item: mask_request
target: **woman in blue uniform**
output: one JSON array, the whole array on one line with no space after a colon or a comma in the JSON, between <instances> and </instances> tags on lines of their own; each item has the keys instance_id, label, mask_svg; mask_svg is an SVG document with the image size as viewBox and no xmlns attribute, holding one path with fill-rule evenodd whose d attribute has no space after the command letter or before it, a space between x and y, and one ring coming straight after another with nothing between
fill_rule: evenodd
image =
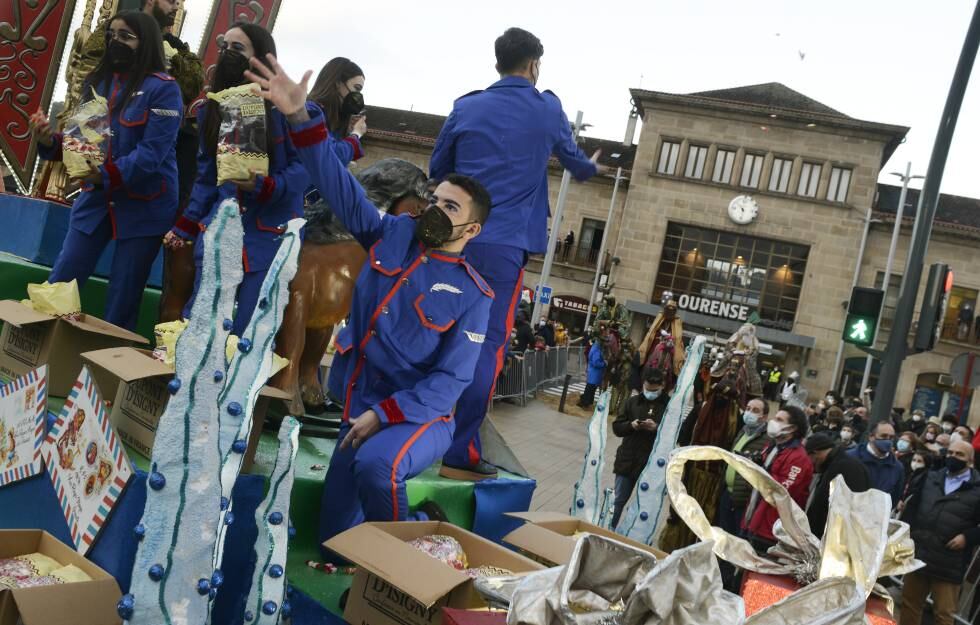
<instances>
[{"instance_id":1,"label":"woman in blue uniform","mask_svg":"<svg viewBox=\"0 0 980 625\"><path fill-rule=\"evenodd\" d=\"M83 98L91 98L92 89L107 99L112 135L106 146L104 164L92 167L89 174L79 180L82 191L72 206L68 232L61 252L48 279L52 283L76 280L81 287L93 272L98 259L110 240L116 240L104 317L112 323L130 329L136 326L142 294L154 260L160 248L160 238L172 224L176 211L178 190L175 145L183 109L180 89L172 77L166 74L159 26L150 16L137 12L127 11L116 14L109 22L106 32L106 54L84 83ZM32 119L41 157L50 160L62 160L61 135L53 134L49 121L42 113Z\"/></svg>"},{"instance_id":2,"label":"woman in blue uniform","mask_svg":"<svg viewBox=\"0 0 980 625\"><path fill-rule=\"evenodd\" d=\"M244 277L238 291L236 312L232 332L239 337L247 325L255 308L262 282L279 246L279 237L284 231L283 225L289 220L303 215L303 194L309 183L309 178L288 136L288 125L282 113L266 104L266 144L269 155L269 172L267 176L254 173L249 179L230 181L217 186L216 155L220 122L219 105L210 99L198 114L201 142L198 158L198 178L193 188L189 205L165 240L166 245L179 246L184 241L194 241L199 233L210 223L219 204L227 198L237 198L241 209L244 231ZM221 51L210 88L212 93L245 83L244 73L252 57L263 58L276 50L275 42L267 30L254 24L238 23L225 33ZM203 251L199 243L195 248L195 295L198 287ZM193 302L193 295L183 312L187 317Z\"/></svg>"},{"instance_id":3,"label":"woman in blue uniform","mask_svg":"<svg viewBox=\"0 0 980 625\"><path fill-rule=\"evenodd\" d=\"M363 93L365 82L364 73L356 63L344 57L333 58L322 68L309 94L309 100L317 104L323 111L331 137L337 141L331 145L334 152L343 165L360 159L364 154L361 144L361 138L367 131Z\"/></svg>"}]
</instances>

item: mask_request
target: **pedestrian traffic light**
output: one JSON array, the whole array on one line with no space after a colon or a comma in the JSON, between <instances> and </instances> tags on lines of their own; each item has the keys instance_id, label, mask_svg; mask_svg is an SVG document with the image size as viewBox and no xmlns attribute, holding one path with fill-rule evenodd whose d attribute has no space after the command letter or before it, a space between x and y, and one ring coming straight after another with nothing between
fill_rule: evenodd
<instances>
[{"instance_id":1,"label":"pedestrian traffic light","mask_svg":"<svg viewBox=\"0 0 980 625\"><path fill-rule=\"evenodd\" d=\"M842 338L844 342L864 347L872 346L874 342L876 329L884 295L883 290L861 287L854 287L850 299Z\"/></svg>"},{"instance_id":2,"label":"pedestrian traffic light","mask_svg":"<svg viewBox=\"0 0 980 625\"><path fill-rule=\"evenodd\" d=\"M930 266L925 294L919 316L913 347L914 351L920 352L932 350L942 331L950 291L953 285L953 273L949 266L943 263L935 263Z\"/></svg>"}]
</instances>

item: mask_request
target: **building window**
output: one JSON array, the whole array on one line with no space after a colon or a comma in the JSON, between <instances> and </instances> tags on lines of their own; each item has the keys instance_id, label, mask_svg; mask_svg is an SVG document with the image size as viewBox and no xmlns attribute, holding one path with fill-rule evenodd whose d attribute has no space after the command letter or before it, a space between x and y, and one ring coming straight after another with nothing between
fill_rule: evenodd
<instances>
[{"instance_id":1,"label":"building window","mask_svg":"<svg viewBox=\"0 0 980 625\"><path fill-rule=\"evenodd\" d=\"M718 149L716 155L716 159L712 175L712 181L718 183L725 184L729 184L731 180L734 162L736 153L730 150Z\"/></svg>"},{"instance_id":2,"label":"building window","mask_svg":"<svg viewBox=\"0 0 980 625\"><path fill-rule=\"evenodd\" d=\"M822 165L811 163L803 163L799 181L797 194L804 197L816 197L818 185L822 169Z\"/></svg>"},{"instance_id":3,"label":"building window","mask_svg":"<svg viewBox=\"0 0 980 625\"><path fill-rule=\"evenodd\" d=\"M740 183L742 187L758 188L760 181L761 173L764 160L764 155L746 153L744 159Z\"/></svg>"},{"instance_id":4,"label":"building window","mask_svg":"<svg viewBox=\"0 0 980 625\"><path fill-rule=\"evenodd\" d=\"M662 144L657 170L658 173L668 175L675 175L680 146L679 143L664 141Z\"/></svg>"},{"instance_id":5,"label":"building window","mask_svg":"<svg viewBox=\"0 0 980 625\"><path fill-rule=\"evenodd\" d=\"M604 221L584 217L577 244L564 245L559 260L565 262L579 266L592 268L596 266L606 225Z\"/></svg>"},{"instance_id":6,"label":"building window","mask_svg":"<svg viewBox=\"0 0 980 625\"><path fill-rule=\"evenodd\" d=\"M891 274L889 278L889 283L888 287L885 291L880 317L880 327L885 328L890 328L893 322L898 302L902 281L902 275ZM884 272L877 272L874 285L874 289L883 289Z\"/></svg>"},{"instance_id":7,"label":"building window","mask_svg":"<svg viewBox=\"0 0 980 625\"><path fill-rule=\"evenodd\" d=\"M941 338L949 340L967 343L975 343L980 335L977 331L980 327L976 325L976 315L978 291L974 289L954 285L949 293L942 331Z\"/></svg>"},{"instance_id":8,"label":"building window","mask_svg":"<svg viewBox=\"0 0 980 625\"><path fill-rule=\"evenodd\" d=\"M776 157L773 161L769 185L769 190L775 192L786 193L788 190L789 179L792 171L792 160L780 158Z\"/></svg>"},{"instance_id":9,"label":"building window","mask_svg":"<svg viewBox=\"0 0 980 625\"><path fill-rule=\"evenodd\" d=\"M708 148L702 146L690 145L687 160L685 171L685 176L691 178L702 179L704 171Z\"/></svg>"},{"instance_id":10,"label":"building window","mask_svg":"<svg viewBox=\"0 0 980 625\"><path fill-rule=\"evenodd\" d=\"M832 167L827 194L827 200L834 202L846 202L847 198L852 171L849 169L838 167Z\"/></svg>"},{"instance_id":11,"label":"building window","mask_svg":"<svg viewBox=\"0 0 980 625\"><path fill-rule=\"evenodd\" d=\"M761 319L759 325L786 330L792 330L799 301L809 250L807 246L670 222L667 226L666 235L652 300L658 303L664 291L672 291L682 310L744 322L755 311Z\"/></svg>"}]
</instances>

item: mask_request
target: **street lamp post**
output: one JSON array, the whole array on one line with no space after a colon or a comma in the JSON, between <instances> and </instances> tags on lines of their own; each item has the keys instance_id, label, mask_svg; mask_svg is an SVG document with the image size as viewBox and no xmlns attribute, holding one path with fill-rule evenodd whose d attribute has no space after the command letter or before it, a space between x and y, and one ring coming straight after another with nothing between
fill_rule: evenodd
<instances>
[{"instance_id":1,"label":"street lamp post","mask_svg":"<svg viewBox=\"0 0 980 625\"><path fill-rule=\"evenodd\" d=\"M624 179L622 176L622 167L618 167L617 170L613 189L605 228L603 232L591 294L589 301L587 315L584 328L588 331L589 326L592 315L592 309L597 293L599 280L603 267L605 253L609 232L612 226L612 219L620 182Z\"/></svg>"},{"instance_id":2,"label":"street lamp post","mask_svg":"<svg viewBox=\"0 0 980 625\"><path fill-rule=\"evenodd\" d=\"M902 180L902 187L896 212L896 217L882 282L882 289L887 299L894 259L900 234L909 182L914 179L921 179L925 177L918 175L911 175L911 162L907 162L906 173L890 172ZM866 358L865 367L860 388L862 390L868 387L869 380L873 361L873 357L869 354ZM880 332L881 316L880 310L876 324L874 338L872 345L876 344Z\"/></svg>"},{"instance_id":3,"label":"street lamp post","mask_svg":"<svg viewBox=\"0 0 980 625\"><path fill-rule=\"evenodd\" d=\"M548 283L554 258L563 213L571 177L569 170L565 169L562 178L554 215L552 217L550 235L539 281L539 292L535 294L533 311L531 317L532 321L538 319L542 309L541 298L541 292ZM578 110L573 128L574 138L577 141L580 132L583 127L583 112Z\"/></svg>"},{"instance_id":4,"label":"street lamp post","mask_svg":"<svg viewBox=\"0 0 980 625\"><path fill-rule=\"evenodd\" d=\"M872 219L872 209L868 207L863 221L864 227L853 274L851 289L852 291L857 286L869 232L871 225L877 221ZM842 337L839 342L838 350L836 356L833 374L833 384L839 391L843 391L840 384L841 364L842 366L845 343Z\"/></svg>"}]
</instances>

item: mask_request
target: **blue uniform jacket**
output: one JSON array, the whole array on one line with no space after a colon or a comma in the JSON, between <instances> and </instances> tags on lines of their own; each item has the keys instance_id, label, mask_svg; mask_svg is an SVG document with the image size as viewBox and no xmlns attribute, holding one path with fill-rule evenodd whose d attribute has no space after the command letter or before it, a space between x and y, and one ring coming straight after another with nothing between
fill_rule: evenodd
<instances>
[{"instance_id":1,"label":"blue uniform jacket","mask_svg":"<svg viewBox=\"0 0 980 625\"><path fill-rule=\"evenodd\" d=\"M859 460L866 468L869 474L871 487L883 491L891 496L893 506L897 505L903 493L905 482L905 469L901 462L892 454L888 454L885 458L881 459L873 455L868 449L866 444L861 444L846 453Z\"/></svg>"},{"instance_id":2,"label":"blue uniform jacket","mask_svg":"<svg viewBox=\"0 0 980 625\"><path fill-rule=\"evenodd\" d=\"M425 249L415 237L415 222L410 216L381 216L358 183L337 159L321 115L318 110L311 121L293 128L292 139L322 196L346 227L369 252L369 258L356 283L348 324L339 334L328 383L333 394L345 398L344 420L355 418L373 408L385 424L424 423L452 414L461 392L470 384L484 339L493 293L485 281L463 258Z\"/></svg>"},{"instance_id":3,"label":"blue uniform jacket","mask_svg":"<svg viewBox=\"0 0 980 625\"><path fill-rule=\"evenodd\" d=\"M101 188L86 184L73 205L70 217L70 228L90 234L109 216L114 238L123 239L163 235L170 229L177 211L178 188L175 146L183 109L181 92L173 78L163 73L155 73L146 77L127 104L120 101L126 78L116 74L109 85L104 82L96 87L96 91L108 100L112 135L106 150L106 160L100 168L103 178ZM62 160L61 135L56 135L53 147L39 146L40 156L47 160Z\"/></svg>"},{"instance_id":4,"label":"blue uniform jacket","mask_svg":"<svg viewBox=\"0 0 980 625\"><path fill-rule=\"evenodd\" d=\"M587 383L597 385L601 383L603 374L606 364L602 356L600 344L597 341L592 344L588 354Z\"/></svg>"},{"instance_id":5,"label":"blue uniform jacket","mask_svg":"<svg viewBox=\"0 0 980 625\"><path fill-rule=\"evenodd\" d=\"M240 192L237 186L229 182L216 187L217 173L217 160L201 147L198 153L198 174L187 208L173 229L183 237L193 240L211 221L218 206L227 198L237 198L241 209L244 229L243 263L246 272L264 271L269 267L279 247L279 236L285 231L283 226L290 219L303 216L303 194L311 181L288 136L288 124L279 110L272 109L272 128L268 129L268 151L270 155L270 175L257 177L254 192ZM198 124L202 131L202 143L206 106L198 114Z\"/></svg>"},{"instance_id":6,"label":"blue uniform jacket","mask_svg":"<svg viewBox=\"0 0 980 625\"><path fill-rule=\"evenodd\" d=\"M430 177L440 180L452 172L475 177L487 188L493 203L490 216L476 242L514 246L531 253L544 252L546 248L549 207L547 165L553 153L578 181L585 180L596 174L596 167L575 143L569 122L557 97L549 91L539 92L527 79L509 75L483 91L473 92L457 100L438 137L430 162Z\"/></svg>"},{"instance_id":7,"label":"blue uniform jacket","mask_svg":"<svg viewBox=\"0 0 980 625\"><path fill-rule=\"evenodd\" d=\"M364 156L360 141L357 137L352 135L345 137L341 137L339 133L330 132L331 139L330 144L337 157L343 166L347 167L352 161L356 161ZM311 184L306 191L304 201L307 208L319 200L321 197L315 186ZM308 104L308 110L313 110Z\"/></svg>"}]
</instances>

